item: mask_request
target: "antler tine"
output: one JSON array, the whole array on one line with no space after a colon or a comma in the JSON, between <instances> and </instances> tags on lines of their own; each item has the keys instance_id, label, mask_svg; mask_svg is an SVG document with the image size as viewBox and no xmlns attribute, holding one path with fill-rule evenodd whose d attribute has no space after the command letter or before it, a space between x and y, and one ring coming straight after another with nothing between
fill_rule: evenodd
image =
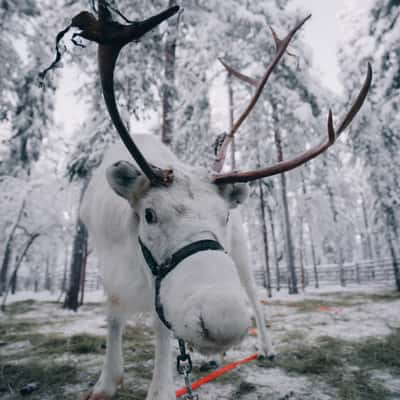
<instances>
[{"instance_id":1,"label":"antler tine","mask_svg":"<svg viewBox=\"0 0 400 400\"><path fill-rule=\"evenodd\" d=\"M352 121L355 116L361 108L368 93L372 80L372 68L370 63L368 62L367 76L363 86L358 96L353 105L340 124L336 134L337 137L347 128Z\"/></svg>"},{"instance_id":2,"label":"antler tine","mask_svg":"<svg viewBox=\"0 0 400 400\"><path fill-rule=\"evenodd\" d=\"M236 70L227 64L222 58L218 58L218 59L228 72L229 73L239 79L256 87L257 87L258 83L258 81Z\"/></svg>"},{"instance_id":3,"label":"antler tine","mask_svg":"<svg viewBox=\"0 0 400 400\"><path fill-rule=\"evenodd\" d=\"M226 69L232 74L240 79L244 80L253 85L257 86L256 90L248 105L233 126L230 132L226 136L218 154L215 159L213 167L214 171L219 172L221 171L226 157L227 148L235 133L253 109L261 94L264 87L273 71L285 52L291 40L296 33L312 15L310 14L294 27L283 40L279 40L273 29L271 28L276 46L276 54L271 64L267 68L265 73L260 82L258 82L235 71L229 67ZM220 60L223 65L227 67L226 63Z\"/></svg>"},{"instance_id":4,"label":"antler tine","mask_svg":"<svg viewBox=\"0 0 400 400\"><path fill-rule=\"evenodd\" d=\"M351 122L362 106L368 93L372 80L372 69L369 62L366 78L362 88L359 93L355 101L349 111L345 116L339 126L337 132L334 130L333 119L331 110L329 110L328 121L328 140L298 156L290 160L280 162L268 167L246 172L234 172L223 174L218 174L214 176L214 183L218 184L222 184L240 182L247 182L271 176L291 170L316 157L330 147Z\"/></svg>"}]
</instances>

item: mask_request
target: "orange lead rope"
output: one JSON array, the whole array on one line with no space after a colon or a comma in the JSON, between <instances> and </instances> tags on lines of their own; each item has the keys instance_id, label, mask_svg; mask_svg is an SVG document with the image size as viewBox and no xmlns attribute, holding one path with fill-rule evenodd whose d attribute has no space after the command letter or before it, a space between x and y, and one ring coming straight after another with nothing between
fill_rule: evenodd
<instances>
[{"instance_id":1,"label":"orange lead rope","mask_svg":"<svg viewBox=\"0 0 400 400\"><path fill-rule=\"evenodd\" d=\"M257 359L260 354L256 353L243 359L229 364L218 369L198 380L192 383L192 390L196 390L201 386L211 381L243 364L248 363ZM176 397L179 398L187 393L186 386L176 391Z\"/></svg>"}]
</instances>

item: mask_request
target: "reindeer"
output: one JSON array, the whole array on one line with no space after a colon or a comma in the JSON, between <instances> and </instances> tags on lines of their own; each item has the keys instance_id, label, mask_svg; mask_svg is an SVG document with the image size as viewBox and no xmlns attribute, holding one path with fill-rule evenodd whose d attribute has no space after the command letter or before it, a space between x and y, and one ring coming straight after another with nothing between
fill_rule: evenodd
<instances>
[{"instance_id":1,"label":"reindeer","mask_svg":"<svg viewBox=\"0 0 400 400\"><path fill-rule=\"evenodd\" d=\"M112 20L110 12L105 0L98 0L98 19L88 12L81 13L74 18L71 25L82 29L77 35L98 43L98 62L104 97L111 118L124 144L115 144L106 153L100 166L91 179L83 199L80 214L89 232L100 261L100 268L108 298L108 330L106 355L101 375L93 390L83 397L88 400L105 400L113 396L123 379L122 337L124 324L129 315L142 312L154 313L155 349L155 360L153 377L146 400L173 400L175 396L172 384L171 353L172 336L178 339L181 349L185 341L203 354L221 352L240 342L246 334L251 318L245 301L250 300L259 332L259 353L272 359L274 352L257 296L249 264L248 251L238 209L248 196L248 182L291 170L315 157L332 145L361 108L371 83L372 73L369 64L366 81L355 102L335 133L331 111L328 120L328 140L293 159L253 171L221 172L229 144L235 133L253 108L271 73L283 55L291 39L310 16L296 25L283 41L272 31L277 48L274 58L259 83L224 64L235 76L256 86L256 91L249 104L220 146L212 170L184 164L164 145L152 135L130 135L122 121L115 100L113 73L119 52L129 42L139 40L142 35L177 12L179 7L175 6L145 21L122 25Z\"/></svg>"}]
</instances>

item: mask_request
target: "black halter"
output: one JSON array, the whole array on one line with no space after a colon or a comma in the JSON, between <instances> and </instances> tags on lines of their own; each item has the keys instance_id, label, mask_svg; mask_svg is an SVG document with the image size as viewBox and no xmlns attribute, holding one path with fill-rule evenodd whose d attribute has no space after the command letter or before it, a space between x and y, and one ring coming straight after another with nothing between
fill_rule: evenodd
<instances>
[{"instance_id":1,"label":"black halter","mask_svg":"<svg viewBox=\"0 0 400 400\"><path fill-rule=\"evenodd\" d=\"M217 240L200 240L187 245L183 247L164 260L161 264L157 263L151 252L142 241L139 236L139 243L145 260L155 278L155 309L160 319L168 329L172 329L171 325L165 318L163 307L160 300L160 291L162 279L164 278L181 262L192 255L201 251L212 250L224 251L222 246Z\"/></svg>"}]
</instances>

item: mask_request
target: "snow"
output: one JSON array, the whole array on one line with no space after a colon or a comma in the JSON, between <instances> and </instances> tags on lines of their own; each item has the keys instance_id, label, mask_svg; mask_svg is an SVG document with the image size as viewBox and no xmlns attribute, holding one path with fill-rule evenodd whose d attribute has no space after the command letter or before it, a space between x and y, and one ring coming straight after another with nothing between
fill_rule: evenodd
<instances>
[{"instance_id":1,"label":"snow","mask_svg":"<svg viewBox=\"0 0 400 400\"><path fill-rule=\"evenodd\" d=\"M263 289L259 289L259 297L267 304L263 305L278 354L286 347L313 343L318 338L323 336L358 341L366 337L380 337L393 332L393 328L400 328L400 298L394 297L392 289L384 286L325 287L320 289L313 289L295 296L290 296L283 290L271 299L268 299ZM254 363L243 365L235 370L240 375L240 382L226 382L216 381L201 387L201 399L213 400L218 392L218 398L244 398L247 400L260 399L266 392L271 400L288 398L293 400L307 398L311 400L333 400L334 390L322 381L315 381L307 375L289 375L279 368L257 368ZM102 292L87 293L88 304L83 305L76 313L61 308L61 305L54 302L58 296L47 292L21 292L10 297L10 303L35 299L33 309L13 316L13 319L43 322L37 333L69 336L82 333L106 336L105 307L102 301L105 298ZM251 355L257 348L257 338L249 336L240 344L227 353L222 364L226 364ZM377 381L382 382L395 393L399 388L399 380L386 371L373 372ZM26 340L1 346L0 353L10 355L29 349L31 344ZM102 362L100 356L92 357L85 356L82 360L74 359L74 362L84 362L87 369L96 373L100 370ZM133 325L138 322L151 327L151 317L145 314L128 323ZM195 365L199 365L208 359L194 352L192 358ZM174 384L177 389L183 385L183 378L175 373ZM239 383L244 382L250 389L247 394L240 393ZM152 370L152 361L141 365L141 368ZM0 314L0 321L7 321L7 314ZM174 343L174 356L177 354L177 344ZM302 305L312 307L305 310ZM126 378L132 378L128 372Z\"/></svg>"},{"instance_id":2,"label":"snow","mask_svg":"<svg viewBox=\"0 0 400 400\"><path fill-rule=\"evenodd\" d=\"M27 291L19 291L14 294L9 294L7 301L7 304L9 304L22 301L33 300L41 302L49 301L50 302L58 301L59 297L60 296L58 292L40 291L41 292ZM85 298L85 303L101 303L105 301L105 296L104 291L100 290L101 291L91 291L86 293Z\"/></svg>"},{"instance_id":3,"label":"snow","mask_svg":"<svg viewBox=\"0 0 400 400\"><path fill-rule=\"evenodd\" d=\"M382 285L358 286L352 285L344 288L340 286L330 286L319 289L313 289L295 296L282 291L269 300L264 296L260 296L269 303L266 307L267 321L269 315L273 323L274 338L282 332L298 331L304 333L308 340L312 341L320 336L329 336L347 340L357 340L368 337L384 336L390 333L393 328L400 328L400 300L389 303L366 301L362 297L358 298L357 295L365 295L366 299L371 294L383 294L388 292L388 286ZM321 301L321 308L314 312L301 312L295 307L290 307L290 303L299 303L304 302L308 300ZM329 302L342 301L338 293L356 296L353 300L346 300L354 304L350 307L324 306Z\"/></svg>"}]
</instances>

